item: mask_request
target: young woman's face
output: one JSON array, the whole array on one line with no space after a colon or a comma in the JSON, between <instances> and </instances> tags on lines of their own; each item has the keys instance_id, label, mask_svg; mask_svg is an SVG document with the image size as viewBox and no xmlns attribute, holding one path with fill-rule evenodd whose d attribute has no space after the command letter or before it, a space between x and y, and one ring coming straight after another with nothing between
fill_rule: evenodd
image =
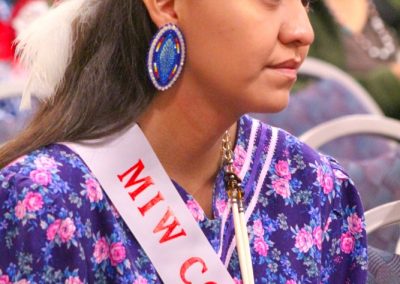
<instances>
[{"instance_id":1,"label":"young woman's face","mask_svg":"<svg viewBox=\"0 0 400 284\"><path fill-rule=\"evenodd\" d=\"M186 39L187 47L187 59L182 78L195 91L204 92L204 98L215 104L227 107L239 114L250 112L273 112L278 111L287 106L289 92L295 81L298 67L304 59L313 40L314 36L307 14L307 1L294 0L183 0L177 2L178 24L182 29Z\"/></svg>"}]
</instances>

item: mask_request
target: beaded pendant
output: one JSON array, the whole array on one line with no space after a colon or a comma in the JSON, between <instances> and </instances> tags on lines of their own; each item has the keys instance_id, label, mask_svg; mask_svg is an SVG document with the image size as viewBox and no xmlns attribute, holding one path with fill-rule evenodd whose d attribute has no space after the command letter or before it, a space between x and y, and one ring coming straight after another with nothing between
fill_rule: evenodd
<instances>
[{"instance_id":1,"label":"beaded pendant","mask_svg":"<svg viewBox=\"0 0 400 284\"><path fill-rule=\"evenodd\" d=\"M148 54L147 63L148 74L153 84L158 90L163 91L171 87L175 83L181 72L184 64L186 48L183 35L177 26L173 24L168 24L162 27L161 27L152 40Z\"/></svg>"}]
</instances>

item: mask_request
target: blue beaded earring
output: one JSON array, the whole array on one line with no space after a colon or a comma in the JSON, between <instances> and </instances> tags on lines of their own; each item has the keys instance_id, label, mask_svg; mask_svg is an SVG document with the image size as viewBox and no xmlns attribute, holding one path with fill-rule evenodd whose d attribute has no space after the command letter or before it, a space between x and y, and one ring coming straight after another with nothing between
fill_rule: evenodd
<instances>
[{"instance_id":1,"label":"blue beaded earring","mask_svg":"<svg viewBox=\"0 0 400 284\"><path fill-rule=\"evenodd\" d=\"M162 27L161 27L152 40L148 54L147 61L147 66L148 74L153 84L158 90L163 91L171 87L175 82L181 73L185 59L186 48L184 38L182 33L176 25L172 24L168 24Z\"/></svg>"}]
</instances>

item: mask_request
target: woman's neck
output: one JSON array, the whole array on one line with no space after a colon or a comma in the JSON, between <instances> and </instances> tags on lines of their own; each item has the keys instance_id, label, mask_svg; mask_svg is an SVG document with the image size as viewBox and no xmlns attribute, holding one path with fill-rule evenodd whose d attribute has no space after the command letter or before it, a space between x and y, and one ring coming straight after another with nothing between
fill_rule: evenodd
<instances>
[{"instance_id":1,"label":"woman's neck","mask_svg":"<svg viewBox=\"0 0 400 284\"><path fill-rule=\"evenodd\" d=\"M332 15L339 24L349 30L353 33L357 34L362 32L364 28L367 23L369 14L369 7L368 0L324 0L325 4L330 11Z\"/></svg>"},{"instance_id":2,"label":"woman's neck","mask_svg":"<svg viewBox=\"0 0 400 284\"><path fill-rule=\"evenodd\" d=\"M233 141L236 134L236 125L234 120L224 120L222 115L214 112L212 108L183 98L179 95L165 92L157 95L145 112L140 117L138 122L169 176L193 195L203 208L207 215L211 215L211 195L216 175L221 165L221 151L223 134L228 128Z\"/></svg>"}]
</instances>

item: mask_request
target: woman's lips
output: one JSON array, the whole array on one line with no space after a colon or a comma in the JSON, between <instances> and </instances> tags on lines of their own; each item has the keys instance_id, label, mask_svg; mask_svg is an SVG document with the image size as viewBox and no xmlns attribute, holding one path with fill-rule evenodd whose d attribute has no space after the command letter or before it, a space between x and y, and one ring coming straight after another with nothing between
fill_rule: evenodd
<instances>
[{"instance_id":1,"label":"woman's lips","mask_svg":"<svg viewBox=\"0 0 400 284\"><path fill-rule=\"evenodd\" d=\"M274 68L272 69L292 80L296 80L297 78L297 69L285 68Z\"/></svg>"},{"instance_id":2,"label":"woman's lips","mask_svg":"<svg viewBox=\"0 0 400 284\"><path fill-rule=\"evenodd\" d=\"M293 59L289 59L277 64L271 65L269 68L275 71L291 80L296 80L297 76L298 70L301 64L300 60Z\"/></svg>"}]
</instances>

